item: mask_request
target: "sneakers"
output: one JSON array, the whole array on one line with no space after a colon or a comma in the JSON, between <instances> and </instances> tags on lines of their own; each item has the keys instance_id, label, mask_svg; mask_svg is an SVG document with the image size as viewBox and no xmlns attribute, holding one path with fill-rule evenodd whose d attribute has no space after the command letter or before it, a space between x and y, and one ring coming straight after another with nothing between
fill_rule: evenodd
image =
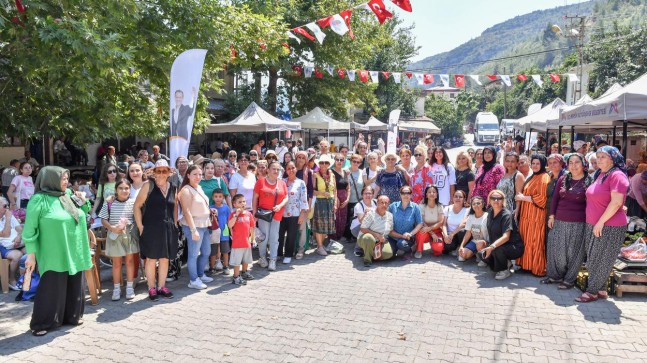
<instances>
[{"instance_id":1,"label":"sneakers","mask_svg":"<svg viewBox=\"0 0 647 363\"><path fill-rule=\"evenodd\" d=\"M252 275L247 271L242 271L240 275L244 280L254 280L254 276Z\"/></svg>"},{"instance_id":2,"label":"sneakers","mask_svg":"<svg viewBox=\"0 0 647 363\"><path fill-rule=\"evenodd\" d=\"M119 301L121 297L121 290L119 289L114 289L112 295L112 301Z\"/></svg>"},{"instance_id":3,"label":"sneakers","mask_svg":"<svg viewBox=\"0 0 647 363\"><path fill-rule=\"evenodd\" d=\"M194 280L189 282L188 286L189 288L201 290L202 289L206 289L207 287L202 281L200 278L198 278Z\"/></svg>"},{"instance_id":4,"label":"sneakers","mask_svg":"<svg viewBox=\"0 0 647 363\"><path fill-rule=\"evenodd\" d=\"M422 257L422 252L418 251L416 253L415 251L414 258L419 259L423 258Z\"/></svg>"},{"instance_id":5,"label":"sneakers","mask_svg":"<svg viewBox=\"0 0 647 363\"><path fill-rule=\"evenodd\" d=\"M174 297L173 293L165 286L160 288L157 291L158 294L165 298L170 299Z\"/></svg>"},{"instance_id":6,"label":"sneakers","mask_svg":"<svg viewBox=\"0 0 647 363\"><path fill-rule=\"evenodd\" d=\"M16 284L13 284L9 283L8 286L10 290L15 291L20 291L20 288L17 287Z\"/></svg>"},{"instance_id":7,"label":"sneakers","mask_svg":"<svg viewBox=\"0 0 647 363\"><path fill-rule=\"evenodd\" d=\"M153 287L148 290L149 295L149 299L152 301L155 301L159 300L159 296L157 292L157 289Z\"/></svg>"},{"instance_id":8,"label":"sneakers","mask_svg":"<svg viewBox=\"0 0 647 363\"><path fill-rule=\"evenodd\" d=\"M224 266L222 270L223 275L230 275L230 270L229 266Z\"/></svg>"},{"instance_id":9,"label":"sneakers","mask_svg":"<svg viewBox=\"0 0 647 363\"><path fill-rule=\"evenodd\" d=\"M486 264L485 262L481 260L481 261L478 262L477 266L480 267L485 267L487 266L487 262Z\"/></svg>"},{"instance_id":10,"label":"sneakers","mask_svg":"<svg viewBox=\"0 0 647 363\"><path fill-rule=\"evenodd\" d=\"M246 285L247 283L246 279L245 281L240 275L233 278L232 283L236 285Z\"/></svg>"},{"instance_id":11,"label":"sneakers","mask_svg":"<svg viewBox=\"0 0 647 363\"><path fill-rule=\"evenodd\" d=\"M451 257L452 256L456 257L458 254L457 250L452 250L454 251L451 251L450 255L451 253Z\"/></svg>"},{"instance_id":12,"label":"sneakers","mask_svg":"<svg viewBox=\"0 0 647 363\"><path fill-rule=\"evenodd\" d=\"M214 276L212 275L216 274L216 270L214 268L210 268L208 269L203 273L207 276Z\"/></svg>"},{"instance_id":13,"label":"sneakers","mask_svg":"<svg viewBox=\"0 0 647 363\"><path fill-rule=\"evenodd\" d=\"M304 256L304 251L300 249L299 249L295 257L297 260L301 260Z\"/></svg>"},{"instance_id":14,"label":"sneakers","mask_svg":"<svg viewBox=\"0 0 647 363\"><path fill-rule=\"evenodd\" d=\"M258 263L260 267L264 268L268 267L268 263L265 257L261 257L258 259Z\"/></svg>"},{"instance_id":15,"label":"sneakers","mask_svg":"<svg viewBox=\"0 0 647 363\"><path fill-rule=\"evenodd\" d=\"M372 262L370 261L363 261L364 268L365 267L370 267L372 264Z\"/></svg>"},{"instance_id":16,"label":"sneakers","mask_svg":"<svg viewBox=\"0 0 647 363\"><path fill-rule=\"evenodd\" d=\"M291 258L289 257L284 257L283 260L283 264L290 264L291 262Z\"/></svg>"},{"instance_id":17,"label":"sneakers","mask_svg":"<svg viewBox=\"0 0 647 363\"><path fill-rule=\"evenodd\" d=\"M318 247L315 251L318 255L323 256L327 256L327 254L328 254L323 246L322 247Z\"/></svg>"},{"instance_id":18,"label":"sneakers","mask_svg":"<svg viewBox=\"0 0 647 363\"><path fill-rule=\"evenodd\" d=\"M127 287L126 290L126 298L127 300L131 300L134 299L135 295L134 288L130 287Z\"/></svg>"},{"instance_id":19,"label":"sneakers","mask_svg":"<svg viewBox=\"0 0 647 363\"><path fill-rule=\"evenodd\" d=\"M458 258L457 258L459 262L464 262L465 260L462 256L458 256Z\"/></svg>"},{"instance_id":20,"label":"sneakers","mask_svg":"<svg viewBox=\"0 0 647 363\"><path fill-rule=\"evenodd\" d=\"M221 261L222 260L217 260L215 266L215 270L218 271L223 270L223 265Z\"/></svg>"},{"instance_id":21,"label":"sneakers","mask_svg":"<svg viewBox=\"0 0 647 363\"><path fill-rule=\"evenodd\" d=\"M268 267L269 272L270 271L275 271L276 269L276 260L272 259L270 259Z\"/></svg>"},{"instance_id":22,"label":"sneakers","mask_svg":"<svg viewBox=\"0 0 647 363\"><path fill-rule=\"evenodd\" d=\"M362 248L358 246L357 245L354 249L354 255L358 257L362 257L364 256L364 252Z\"/></svg>"},{"instance_id":23,"label":"sneakers","mask_svg":"<svg viewBox=\"0 0 647 363\"><path fill-rule=\"evenodd\" d=\"M509 269L506 269L506 270L498 272L495 276L495 279L498 280L503 280L511 276L512 273L511 273Z\"/></svg>"},{"instance_id":24,"label":"sneakers","mask_svg":"<svg viewBox=\"0 0 647 363\"><path fill-rule=\"evenodd\" d=\"M406 253L403 250L399 249L396 252L396 256L399 257L403 256Z\"/></svg>"},{"instance_id":25,"label":"sneakers","mask_svg":"<svg viewBox=\"0 0 647 363\"><path fill-rule=\"evenodd\" d=\"M206 283L213 282L213 278L209 277L205 275L202 276L198 278L204 283Z\"/></svg>"}]
</instances>

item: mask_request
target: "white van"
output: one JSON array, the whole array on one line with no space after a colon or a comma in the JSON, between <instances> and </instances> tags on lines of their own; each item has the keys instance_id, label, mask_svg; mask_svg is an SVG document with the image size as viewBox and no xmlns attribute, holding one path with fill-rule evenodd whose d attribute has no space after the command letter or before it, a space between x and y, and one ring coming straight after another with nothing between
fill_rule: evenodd
<instances>
[{"instance_id":1,"label":"white van","mask_svg":"<svg viewBox=\"0 0 647 363\"><path fill-rule=\"evenodd\" d=\"M500 135L499 124L497 116L491 112L479 112L476 117L474 132L474 140L475 144L482 143L494 144L500 142Z\"/></svg>"},{"instance_id":2,"label":"white van","mask_svg":"<svg viewBox=\"0 0 647 363\"><path fill-rule=\"evenodd\" d=\"M514 126L513 122L516 120L512 119L502 119L500 128L501 130L501 137L503 138L508 135L512 135L514 131L513 125Z\"/></svg>"}]
</instances>

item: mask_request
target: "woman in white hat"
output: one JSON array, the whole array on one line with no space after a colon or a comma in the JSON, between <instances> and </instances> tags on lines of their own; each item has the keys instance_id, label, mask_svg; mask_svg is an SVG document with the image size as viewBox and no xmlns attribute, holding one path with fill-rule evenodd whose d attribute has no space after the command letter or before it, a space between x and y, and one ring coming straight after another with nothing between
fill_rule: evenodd
<instances>
[{"instance_id":1,"label":"woman in white hat","mask_svg":"<svg viewBox=\"0 0 647 363\"><path fill-rule=\"evenodd\" d=\"M399 160L399 157L394 153L388 152L383 156L382 160L386 167L376 176L377 195L387 195L391 203L396 202L401 200L400 193L400 187L407 185L406 177L404 172L396 168L396 164Z\"/></svg>"},{"instance_id":2,"label":"woman in white hat","mask_svg":"<svg viewBox=\"0 0 647 363\"><path fill-rule=\"evenodd\" d=\"M326 153L318 159L319 170L315 174L314 197L316 197L313 220L312 229L315 234L317 245L316 253L323 256L328 255L323 246L323 244L327 235L336 233L334 218L338 205L335 176L329 169L333 161Z\"/></svg>"}]
</instances>

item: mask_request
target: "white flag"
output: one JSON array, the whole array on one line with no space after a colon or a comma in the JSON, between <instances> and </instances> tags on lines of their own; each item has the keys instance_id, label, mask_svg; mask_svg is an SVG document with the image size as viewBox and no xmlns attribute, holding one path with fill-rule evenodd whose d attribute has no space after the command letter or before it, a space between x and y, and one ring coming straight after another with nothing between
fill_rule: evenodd
<instances>
[{"instance_id":1,"label":"white flag","mask_svg":"<svg viewBox=\"0 0 647 363\"><path fill-rule=\"evenodd\" d=\"M301 43L301 39L296 36L296 35L291 32L293 31L287 31L286 34L287 34L289 38L295 39L299 44Z\"/></svg>"},{"instance_id":2,"label":"white flag","mask_svg":"<svg viewBox=\"0 0 647 363\"><path fill-rule=\"evenodd\" d=\"M449 87L449 75L447 74L440 74L439 76L444 87Z\"/></svg>"},{"instance_id":3,"label":"white flag","mask_svg":"<svg viewBox=\"0 0 647 363\"><path fill-rule=\"evenodd\" d=\"M326 67L325 65L325 69L332 77L334 70L334 68L332 66L328 65Z\"/></svg>"},{"instance_id":4,"label":"white flag","mask_svg":"<svg viewBox=\"0 0 647 363\"><path fill-rule=\"evenodd\" d=\"M330 25L331 29L336 33L342 36L349 31L349 29L345 22L343 18L340 14L335 14L332 18Z\"/></svg>"},{"instance_id":5,"label":"white flag","mask_svg":"<svg viewBox=\"0 0 647 363\"><path fill-rule=\"evenodd\" d=\"M370 76L373 83L378 83L379 81L379 72L377 71L369 71Z\"/></svg>"},{"instance_id":6,"label":"white flag","mask_svg":"<svg viewBox=\"0 0 647 363\"><path fill-rule=\"evenodd\" d=\"M349 80L352 82L356 81L355 80L356 72L355 70L347 70L346 72Z\"/></svg>"},{"instance_id":7,"label":"white flag","mask_svg":"<svg viewBox=\"0 0 647 363\"><path fill-rule=\"evenodd\" d=\"M322 44L326 35L320 28L318 25L313 22L312 22L305 25L308 29L310 29L320 44Z\"/></svg>"},{"instance_id":8,"label":"white flag","mask_svg":"<svg viewBox=\"0 0 647 363\"><path fill-rule=\"evenodd\" d=\"M420 73L414 73L414 75L416 79L418 84L423 84L424 80L424 75Z\"/></svg>"},{"instance_id":9,"label":"white flag","mask_svg":"<svg viewBox=\"0 0 647 363\"><path fill-rule=\"evenodd\" d=\"M469 75L470 78L480 86L482 86L482 84L479 78L479 75Z\"/></svg>"},{"instance_id":10,"label":"white flag","mask_svg":"<svg viewBox=\"0 0 647 363\"><path fill-rule=\"evenodd\" d=\"M395 83L397 84L401 83L401 73L392 73L393 78Z\"/></svg>"},{"instance_id":11,"label":"white flag","mask_svg":"<svg viewBox=\"0 0 647 363\"><path fill-rule=\"evenodd\" d=\"M507 87L511 87L511 80L509 75L500 75L500 77L503 82Z\"/></svg>"},{"instance_id":12,"label":"white flag","mask_svg":"<svg viewBox=\"0 0 647 363\"><path fill-rule=\"evenodd\" d=\"M533 80L537 85L541 87L543 85L543 81L541 80L541 76L539 75L533 75L531 76Z\"/></svg>"},{"instance_id":13,"label":"white flag","mask_svg":"<svg viewBox=\"0 0 647 363\"><path fill-rule=\"evenodd\" d=\"M304 74L305 78L309 78L311 77L314 70L314 68L310 66L306 66L305 68L304 66Z\"/></svg>"},{"instance_id":14,"label":"white flag","mask_svg":"<svg viewBox=\"0 0 647 363\"><path fill-rule=\"evenodd\" d=\"M567 75L569 79L569 82L577 82L579 81L579 77L575 74L570 73L568 74Z\"/></svg>"}]
</instances>

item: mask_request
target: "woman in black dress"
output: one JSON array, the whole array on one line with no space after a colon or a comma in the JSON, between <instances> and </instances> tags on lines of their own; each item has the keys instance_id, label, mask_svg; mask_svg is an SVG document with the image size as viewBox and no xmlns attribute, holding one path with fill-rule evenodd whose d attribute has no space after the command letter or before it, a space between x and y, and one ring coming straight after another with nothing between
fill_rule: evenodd
<instances>
[{"instance_id":1,"label":"woman in black dress","mask_svg":"<svg viewBox=\"0 0 647 363\"><path fill-rule=\"evenodd\" d=\"M342 167L346 159L343 154L339 153L335 155L334 166L330 169L335 176L338 204L339 206L336 212L335 221L335 227L336 233L330 237L334 240L345 242L344 233L348 216L348 211L347 207L349 202L350 195L349 172Z\"/></svg>"},{"instance_id":2,"label":"woman in black dress","mask_svg":"<svg viewBox=\"0 0 647 363\"><path fill-rule=\"evenodd\" d=\"M144 184L135 202L134 211L134 218L140 232L140 250L142 257L146 257L145 270L149 291L149 298L154 301L159 299L159 295L168 298L172 298L173 294L165 285L170 259L176 258L178 250L178 231L176 226L178 213L176 202L176 188L168 181L171 171L166 161L162 159L155 164L154 172L155 180ZM159 260L157 287L155 276L156 265Z\"/></svg>"}]
</instances>

